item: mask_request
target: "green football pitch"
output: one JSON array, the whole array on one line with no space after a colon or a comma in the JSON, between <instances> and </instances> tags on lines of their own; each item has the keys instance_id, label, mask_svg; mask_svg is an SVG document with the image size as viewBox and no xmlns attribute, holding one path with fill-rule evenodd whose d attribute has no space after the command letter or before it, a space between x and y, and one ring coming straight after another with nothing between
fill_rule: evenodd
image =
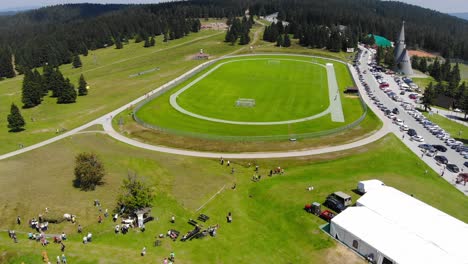
<instances>
[{"instance_id":1,"label":"green football pitch","mask_svg":"<svg viewBox=\"0 0 468 264\"><path fill-rule=\"evenodd\" d=\"M260 56L237 57L222 60L212 65L165 93L146 104L136 111L136 117L147 124L168 132L189 136L201 136L216 139L220 137L235 137L240 139L248 137L262 137L295 136L337 129L352 123L360 118L364 112L358 97L349 97L340 93L345 122L333 122L329 113L311 120L287 124L263 125L248 125L230 124L210 121L194 117L176 110L170 103L169 97L180 90L186 88L177 98L177 105L189 112L201 116L231 121L260 122L285 121L307 117L322 113L328 109L330 102L328 91L327 71L325 67L326 63L333 63L336 78L340 92L354 84L346 65L342 63L321 58L279 55L258 55ZM255 99L255 107L240 107L235 105L238 98Z\"/></svg>"},{"instance_id":2,"label":"green football pitch","mask_svg":"<svg viewBox=\"0 0 468 264\"><path fill-rule=\"evenodd\" d=\"M246 57L228 61L220 64L211 72L177 97L177 103L183 108L188 111L210 117L228 120L257 122L270 121L281 121L302 118L320 113L328 108L329 103L326 70L323 65L310 63L303 60L260 58L250 58ZM255 106L251 107L239 106L235 105L239 98L251 99L255 101Z\"/></svg>"}]
</instances>

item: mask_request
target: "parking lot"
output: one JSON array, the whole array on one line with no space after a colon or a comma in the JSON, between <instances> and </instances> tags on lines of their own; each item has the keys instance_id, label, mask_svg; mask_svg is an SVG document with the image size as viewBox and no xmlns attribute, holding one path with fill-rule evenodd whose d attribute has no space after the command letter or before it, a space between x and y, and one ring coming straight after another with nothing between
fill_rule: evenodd
<instances>
[{"instance_id":1,"label":"parking lot","mask_svg":"<svg viewBox=\"0 0 468 264\"><path fill-rule=\"evenodd\" d=\"M455 183L458 173L468 169L463 163L468 162L468 148L465 149L462 142L458 142L454 140L435 124L429 123L419 112L412 110L416 104L409 96L412 92L401 93L400 87L395 80L394 76L381 72L376 73L369 64L372 54L370 50L360 47L363 51L360 56L358 65L354 68L352 72L356 79L361 79L361 83L357 83L361 94L364 100L375 113L384 121L384 125L392 132L400 138L409 148L439 174L451 184L468 196L468 185L458 184ZM459 152L455 151L455 146L458 146ZM457 172L455 166L459 168L460 172ZM427 145L436 145L436 148Z\"/></svg>"}]
</instances>

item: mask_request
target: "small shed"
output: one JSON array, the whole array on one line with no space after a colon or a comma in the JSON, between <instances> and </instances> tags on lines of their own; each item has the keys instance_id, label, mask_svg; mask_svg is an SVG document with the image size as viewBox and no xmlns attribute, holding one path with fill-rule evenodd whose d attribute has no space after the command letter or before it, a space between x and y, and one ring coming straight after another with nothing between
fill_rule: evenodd
<instances>
[{"instance_id":1,"label":"small shed","mask_svg":"<svg viewBox=\"0 0 468 264\"><path fill-rule=\"evenodd\" d=\"M356 87L347 87L345 91L343 92L346 93L359 93L359 89Z\"/></svg>"}]
</instances>

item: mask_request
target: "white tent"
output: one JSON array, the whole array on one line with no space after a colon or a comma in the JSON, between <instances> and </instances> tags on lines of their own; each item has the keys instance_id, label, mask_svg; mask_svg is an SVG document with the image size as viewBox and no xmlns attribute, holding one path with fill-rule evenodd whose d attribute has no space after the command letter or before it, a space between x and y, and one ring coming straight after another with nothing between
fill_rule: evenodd
<instances>
[{"instance_id":1,"label":"white tent","mask_svg":"<svg viewBox=\"0 0 468 264\"><path fill-rule=\"evenodd\" d=\"M371 210L365 207L350 207L331 220L330 234L363 256L371 256L375 263L380 264L384 263L388 264L392 263L405 264L434 264L449 263L454 264L467 263L468 260L462 261L463 260L450 255L442 249L414 233L410 232L397 226L390 221L380 216Z\"/></svg>"},{"instance_id":2,"label":"white tent","mask_svg":"<svg viewBox=\"0 0 468 264\"><path fill-rule=\"evenodd\" d=\"M361 181L358 183L357 190L361 193L365 193L372 189L377 188L378 188L385 185L382 181L376 179L373 179L369 180Z\"/></svg>"},{"instance_id":3,"label":"white tent","mask_svg":"<svg viewBox=\"0 0 468 264\"><path fill-rule=\"evenodd\" d=\"M410 263L414 264L421 263L427 264L434 263L468 264L468 250L466 250L466 242L468 238L468 225L461 221L391 187L383 186L377 189L370 190L357 201L357 207L350 207L331 220L330 234L364 256L372 254L377 264L404 263Z\"/></svg>"}]
</instances>

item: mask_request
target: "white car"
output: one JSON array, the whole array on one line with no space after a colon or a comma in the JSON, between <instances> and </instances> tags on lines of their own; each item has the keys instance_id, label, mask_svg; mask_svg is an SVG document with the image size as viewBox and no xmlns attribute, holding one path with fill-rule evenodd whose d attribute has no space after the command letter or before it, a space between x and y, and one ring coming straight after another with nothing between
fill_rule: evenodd
<instances>
[{"instance_id":1,"label":"white car","mask_svg":"<svg viewBox=\"0 0 468 264\"><path fill-rule=\"evenodd\" d=\"M390 115L387 115L388 118L393 120L393 119L397 116L392 113L388 114Z\"/></svg>"},{"instance_id":2,"label":"white car","mask_svg":"<svg viewBox=\"0 0 468 264\"><path fill-rule=\"evenodd\" d=\"M409 129L408 125L403 124L403 125L400 126L400 130L403 131L408 131Z\"/></svg>"},{"instance_id":3,"label":"white car","mask_svg":"<svg viewBox=\"0 0 468 264\"><path fill-rule=\"evenodd\" d=\"M404 123L401 119L395 118L397 119L394 119L393 123L399 126L405 125L404 124Z\"/></svg>"},{"instance_id":4,"label":"white car","mask_svg":"<svg viewBox=\"0 0 468 264\"><path fill-rule=\"evenodd\" d=\"M411 140L419 142L424 142L424 138L423 137L419 135L414 135L416 136L412 136L411 139Z\"/></svg>"}]
</instances>

